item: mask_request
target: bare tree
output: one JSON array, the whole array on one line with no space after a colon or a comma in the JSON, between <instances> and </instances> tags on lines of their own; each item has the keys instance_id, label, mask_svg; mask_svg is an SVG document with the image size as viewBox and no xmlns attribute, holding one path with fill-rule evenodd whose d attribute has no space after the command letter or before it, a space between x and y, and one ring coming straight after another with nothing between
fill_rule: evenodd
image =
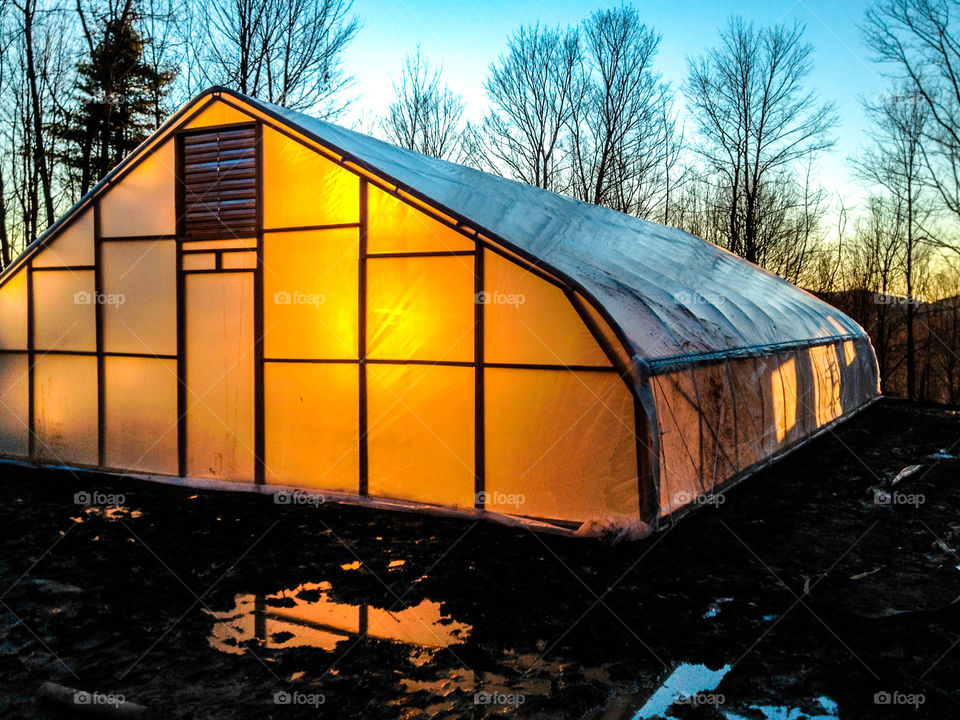
<instances>
[{"instance_id":1,"label":"bare tree","mask_svg":"<svg viewBox=\"0 0 960 720\"><path fill-rule=\"evenodd\" d=\"M462 96L451 91L441 80L442 68L432 66L422 58L419 46L415 54L405 58L400 80L393 83L396 99L390 104L386 118L381 123L382 129L392 141L399 145L433 157L457 161L461 159L463 150L464 128L462 121L464 106Z\"/></svg>"},{"instance_id":2,"label":"bare tree","mask_svg":"<svg viewBox=\"0 0 960 720\"><path fill-rule=\"evenodd\" d=\"M960 2L956 0L882 0L867 11L864 33L878 60L887 65L890 74L902 82L903 94L911 97L924 107L928 119L924 124L918 148L927 171L921 179L935 190L949 211L960 217Z\"/></svg>"},{"instance_id":3,"label":"bare tree","mask_svg":"<svg viewBox=\"0 0 960 720\"><path fill-rule=\"evenodd\" d=\"M33 135L31 143L34 169L38 176L42 192L43 206L47 226L53 225L54 219L54 209L51 173L45 145L44 122L44 105L41 101L41 92L37 69L36 36L35 32L37 5L36 0L14 0L13 5L19 12L20 29L23 39L24 56L23 60L30 102L30 113Z\"/></svg>"},{"instance_id":4,"label":"bare tree","mask_svg":"<svg viewBox=\"0 0 960 720\"><path fill-rule=\"evenodd\" d=\"M491 106L483 121L473 153L475 162L485 169L546 189L561 189L563 183L559 161L561 136L569 120L580 91L576 86L579 61L579 37L575 30L550 29L535 25L522 28L509 39L508 49L492 66L485 85Z\"/></svg>"},{"instance_id":5,"label":"bare tree","mask_svg":"<svg viewBox=\"0 0 960 720\"><path fill-rule=\"evenodd\" d=\"M916 265L918 254L922 252L921 243L925 238L923 227L929 224L932 211L924 197L922 140L929 120L928 105L917 95L902 91L866 105L866 110L873 124L874 145L853 162L858 176L888 198L895 214L896 227L902 229L894 235L903 279L902 289L906 296L906 388L909 399L915 398L916 384L915 360L916 356L915 329L915 314L916 286L919 278Z\"/></svg>"},{"instance_id":6,"label":"bare tree","mask_svg":"<svg viewBox=\"0 0 960 720\"><path fill-rule=\"evenodd\" d=\"M833 105L818 102L815 93L803 87L812 67L812 47L803 41L803 29L800 25L756 27L733 18L721 35L720 45L689 63L689 76L684 89L700 138L695 148L723 190L727 248L751 261L762 262L765 251L762 233L764 204L784 205L771 197L783 186L786 174L800 162L833 145L829 135L836 121Z\"/></svg>"},{"instance_id":7,"label":"bare tree","mask_svg":"<svg viewBox=\"0 0 960 720\"><path fill-rule=\"evenodd\" d=\"M206 61L205 69L209 81L234 87L241 92L295 109L308 109L331 118L343 112L347 104L339 95L352 83L342 66L342 54L362 26L360 20L351 14L352 3L348 0L211 0L204 52L199 53Z\"/></svg>"},{"instance_id":8,"label":"bare tree","mask_svg":"<svg viewBox=\"0 0 960 720\"><path fill-rule=\"evenodd\" d=\"M652 66L661 37L641 22L639 14L631 5L613 9L596 11L582 24L584 77L580 97L572 105L570 121L570 190L573 197L628 213L649 216L663 192L671 128L668 89Z\"/></svg>"}]
</instances>

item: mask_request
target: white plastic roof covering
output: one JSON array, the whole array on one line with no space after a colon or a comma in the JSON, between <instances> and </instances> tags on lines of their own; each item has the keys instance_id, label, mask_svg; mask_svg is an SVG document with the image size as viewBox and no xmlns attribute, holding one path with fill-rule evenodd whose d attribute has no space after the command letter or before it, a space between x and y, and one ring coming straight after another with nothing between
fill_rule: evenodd
<instances>
[{"instance_id":1,"label":"white plastic roof covering","mask_svg":"<svg viewBox=\"0 0 960 720\"><path fill-rule=\"evenodd\" d=\"M237 98L309 134L329 148L446 209L482 231L538 259L538 264L570 279L602 306L636 354L653 368L691 364L702 357L755 354L777 346L797 346L847 336L867 336L864 330L852 319L826 303L770 273L684 231L631 216L457 164L432 158L220 86L199 94L191 105L215 93ZM78 211L83 201L26 250L4 274L47 240L57 226ZM84 198L93 196L110 175Z\"/></svg>"},{"instance_id":2,"label":"white plastic roof covering","mask_svg":"<svg viewBox=\"0 0 960 720\"><path fill-rule=\"evenodd\" d=\"M618 324L636 353L648 360L719 353L775 345L794 345L829 338L866 335L857 323L833 307L759 267L686 232L408 150L278 106L244 97L246 101L258 106L317 137L324 144L453 211L457 215L526 252L580 284Z\"/></svg>"}]
</instances>

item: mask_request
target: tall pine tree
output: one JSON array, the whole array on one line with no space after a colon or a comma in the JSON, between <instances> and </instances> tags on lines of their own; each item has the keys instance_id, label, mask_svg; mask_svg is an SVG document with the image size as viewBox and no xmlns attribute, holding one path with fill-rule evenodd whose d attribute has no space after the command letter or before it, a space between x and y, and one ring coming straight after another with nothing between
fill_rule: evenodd
<instances>
[{"instance_id":1,"label":"tall pine tree","mask_svg":"<svg viewBox=\"0 0 960 720\"><path fill-rule=\"evenodd\" d=\"M67 153L63 160L71 169L81 197L155 129L154 97L165 95L175 76L174 69L158 71L144 62L144 46L152 40L140 34L138 5L135 0L107 0L93 9L86 9L78 2L78 10L87 46L87 57L78 63L77 98L73 111L67 115L64 124L55 130L67 143Z\"/></svg>"}]
</instances>

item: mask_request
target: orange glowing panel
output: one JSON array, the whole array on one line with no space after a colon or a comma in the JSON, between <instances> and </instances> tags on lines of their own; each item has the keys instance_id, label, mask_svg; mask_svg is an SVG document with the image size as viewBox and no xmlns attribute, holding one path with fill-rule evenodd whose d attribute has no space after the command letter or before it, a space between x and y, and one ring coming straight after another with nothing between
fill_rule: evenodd
<instances>
[{"instance_id":1,"label":"orange glowing panel","mask_svg":"<svg viewBox=\"0 0 960 720\"><path fill-rule=\"evenodd\" d=\"M172 235L176 232L175 187L175 148L173 140L168 140L107 191L101 198L101 232L104 237Z\"/></svg>"},{"instance_id":2,"label":"orange glowing panel","mask_svg":"<svg viewBox=\"0 0 960 720\"><path fill-rule=\"evenodd\" d=\"M484 266L485 293L481 299L484 304L485 361L497 363L525 363L532 364L610 366L610 362L577 312L560 288L534 275L507 259L491 251L485 251Z\"/></svg>"},{"instance_id":3,"label":"orange glowing panel","mask_svg":"<svg viewBox=\"0 0 960 720\"><path fill-rule=\"evenodd\" d=\"M252 482L254 471L254 378L253 273L186 275L187 453L187 476Z\"/></svg>"},{"instance_id":4,"label":"orange glowing panel","mask_svg":"<svg viewBox=\"0 0 960 720\"><path fill-rule=\"evenodd\" d=\"M217 100L209 105L184 127L189 129L238 123L249 123L254 119L250 116L221 101Z\"/></svg>"},{"instance_id":5,"label":"orange glowing panel","mask_svg":"<svg viewBox=\"0 0 960 720\"><path fill-rule=\"evenodd\" d=\"M29 384L28 355L24 353L2 353L0 357L0 454L9 456L26 457L29 451L28 439L29 433Z\"/></svg>"},{"instance_id":6,"label":"orange glowing panel","mask_svg":"<svg viewBox=\"0 0 960 720\"><path fill-rule=\"evenodd\" d=\"M856 352L853 340L848 340L843 343L844 360L846 365L849 366L853 363L856 358Z\"/></svg>"},{"instance_id":7,"label":"orange glowing panel","mask_svg":"<svg viewBox=\"0 0 960 720\"><path fill-rule=\"evenodd\" d=\"M780 365L771 375L771 395L773 403L775 429L777 442L782 443L796 424L797 416L798 381L795 359L791 357Z\"/></svg>"},{"instance_id":8,"label":"orange glowing panel","mask_svg":"<svg viewBox=\"0 0 960 720\"><path fill-rule=\"evenodd\" d=\"M473 250L474 242L453 229L430 217L422 211L370 184L368 194L368 253L453 251Z\"/></svg>"},{"instance_id":9,"label":"orange glowing panel","mask_svg":"<svg viewBox=\"0 0 960 720\"><path fill-rule=\"evenodd\" d=\"M27 270L23 268L8 278L0 288L0 349L27 349Z\"/></svg>"},{"instance_id":10,"label":"orange glowing panel","mask_svg":"<svg viewBox=\"0 0 960 720\"><path fill-rule=\"evenodd\" d=\"M474 328L473 257L451 257L399 258L370 258L367 263L367 337L368 357L393 360L472 361Z\"/></svg>"},{"instance_id":11,"label":"orange glowing panel","mask_svg":"<svg viewBox=\"0 0 960 720\"><path fill-rule=\"evenodd\" d=\"M356 228L299 232L267 233L264 239L264 301L265 355L269 358L294 359L345 359L358 357L358 278L359 232Z\"/></svg>"},{"instance_id":12,"label":"orange glowing panel","mask_svg":"<svg viewBox=\"0 0 960 720\"><path fill-rule=\"evenodd\" d=\"M353 174L301 144L270 128L263 128L263 196L264 227L269 228L282 228L359 222L359 179Z\"/></svg>"},{"instance_id":13,"label":"orange glowing panel","mask_svg":"<svg viewBox=\"0 0 960 720\"><path fill-rule=\"evenodd\" d=\"M485 376L486 509L517 515L575 521L614 516L637 517L639 504L633 395L616 372L487 368Z\"/></svg>"},{"instance_id":14,"label":"orange glowing panel","mask_svg":"<svg viewBox=\"0 0 960 720\"><path fill-rule=\"evenodd\" d=\"M354 493L359 493L359 366L353 363L269 363L265 363L265 408L266 482Z\"/></svg>"},{"instance_id":15,"label":"orange glowing panel","mask_svg":"<svg viewBox=\"0 0 960 720\"><path fill-rule=\"evenodd\" d=\"M435 504L474 507L474 369L465 367L367 364L368 394L369 493L373 496L383 496Z\"/></svg>"},{"instance_id":16,"label":"orange glowing panel","mask_svg":"<svg viewBox=\"0 0 960 720\"><path fill-rule=\"evenodd\" d=\"M52 267L94 265L94 243L93 210L87 210L61 231L38 252L32 258L32 267Z\"/></svg>"},{"instance_id":17,"label":"orange glowing panel","mask_svg":"<svg viewBox=\"0 0 960 720\"><path fill-rule=\"evenodd\" d=\"M37 460L60 465L96 465L98 461L98 415L97 358L90 356L58 355L40 355L35 359L34 380L35 444Z\"/></svg>"},{"instance_id":18,"label":"orange glowing panel","mask_svg":"<svg viewBox=\"0 0 960 720\"><path fill-rule=\"evenodd\" d=\"M815 415L817 427L821 427L836 419L842 415L841 390L841 375L836 350L833 345L810 347L809 352L814 382Z\"/></svg>"},{"instance_id":19,"label":"orange glowing panel","mask_svg":"<svg viewBox=\"0 0 960 720\"><path fill-rule=\"evenodd\" d=\"M34 320L35 324L35 348L40 350L96 351L95 303L104 299L94 293L94 271L51 270L33 273Z\"/></svg>"},{"instance_id":20,"label":"orange glowing panel","mask_svg":"<svg viewBox=\"0 0 960 720\"><path fill-rule=\"evenodd\" d=\"M660 491L661 513L667 514L692 502L706 491L701 482L701 454L700 419L696 402L696 389L691 371L686 369L674 373L650 378L656 404L660 438Z\"/></svg>"},{"instance_id":21,"label":"orange glowing panel","mask_svg":"<svg viewBox=\"0 0 960 720\"><path fill-rule=\"evenodd\" d=\"M108 352L119 352L174 355L177 351L176 306L176 248L174 240L157 241L112 241L101 244L101 264L104 295L102 311L104 348Z\"/></svg>"},{"instance_id":22,"label":"orange glowing panel","mask_svg":"<svg viewBox=\"0 0 960 720\"><path fill-rule=\"evenodd\" d=\"M104 464L108 467L142 472L175 475L178 471L177 440L177 369L175 360L126 357L105 357L104 362L105 419Z\"/></svg>"}]
</instances>

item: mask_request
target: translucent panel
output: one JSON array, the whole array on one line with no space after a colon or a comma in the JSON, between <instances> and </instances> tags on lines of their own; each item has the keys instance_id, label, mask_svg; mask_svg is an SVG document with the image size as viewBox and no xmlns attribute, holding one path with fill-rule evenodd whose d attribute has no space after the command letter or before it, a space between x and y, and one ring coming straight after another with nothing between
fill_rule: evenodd
<instances>
[{"instance_id":1,"label":"translucent panel","mask_svg":"<svg viewBox=\"0 0 960 720\"><path fill-rule=\"evenodd\" d=\"M473 250L475 245L472 240L432 218L423 212L370 184L368 188L368 253Z\"/></svg>"},{"instance_id":2,"label":"translucent panel","mask_svg":"<svg viewBox=\"0 0 960 720\"><path fill-rule=\"evenodd\" d=\"M700 418L692 373L686 369L667 375L651 378L656 403L660 437L660 495L661 511L666 514L691 502L706 490L701 482L702 450L700 439Z\"/></svg>"},{"instance_id":3,"label":"translucent panel","mask_svg":"<svg viewBox=\"0 0 960 720\"><path fill-rule=\"evenodd\" d=\"M224 269L255 269L257 265L257 257L255 252L226 252L221 254L221 264Z\"/></svg>"},{"instance_id":4,"label":"translucent panel","mask_svg":"<svg viewBox=\"0 0 960 720\"><path fill-rule=\"evenodd\" d=\"M29 362L27 354L3 353L0 357L0 454L11 456L26 457L29 452Z\"/></svg>"},{"instance_id":5,"label":"translucent panel","mask_svg":"<svg viewBox=\"0 0 960 720\"><path fill-rule=\"evenodd\" d=\"M51 270L33 273L34 318L35 346L40 350L96 351L95 303L98 299L94 293L94 271Z\"/></svg>"},{"instance_id":6,"label":"translucent panel","mask_svg":"<svg viewBox=\"0 0 960 720\"><path fill-rule=\"evenodd\" d=\"M856 358L856 353L853 340L843 342L844 363L848 366L852 364Z\"/></svg>"},{"instance_id":7,"label":"translucent panel","mask_svg":"<svg viewBox=\"0 0 960 720\"><path fill-rule=\"evenodd\" d=\"M187 475L194 477L205 477L251 482L254 472L254 382L253 277L251 273L186 275L187 326L186 331L187 398Z\"/></svg>"},{"instance_id":8,"label":"translucent panel","mask_svg":"<svg viewBox=\"0 0 960 720\"><path fill-rule=\"evenodd\" d=\"M722 364L709 364L696 367L693 371L696 384L697 402L701 417L702 447L701 483L708 492L715 488L737 471L736 456L736 441L734 423L735 407L726 375L726 366Z\"/></svg>"},{"instance_id":9,"label":"translucent panel","mask_svg":"<svg viewBox=\"0 0 960 720\"><path fill-rule=\"evenodd\" d=\"M561 289L525 270L511 261L487 250L484 259L484 278L486 291L482 299L484 303L484 356L486 362L610 366L610 362L577 312Z\"/></svg>"},{"instance_id":10,"label":"translucent panel","mask_svg":"<svg viewBox=\"0 0 960 720\"><path fill-rule=\"evenodd\" d=\"M814 404L816 426L821 427L836 419L842 414L841 396L841 375L835 346L831 345L810 347L809 354L813 374L815 406Z\"/></svg>"},{"instance_id":11,"label":"translucent panel","mask_svg":"<svg viewBox=\"0 0 960 720\"><path fill-rule=\"evenodd\" d=\"M369 480L369 494L437 504L473 507L475 482L474 451L475 419L474 404L475 374L472 368L437 366L367 364Z\"/></svg>"},{"instance_id":12,"label":"translucent panel","mask_svg":"<svg viewBox=\"0 0 960 720\"><path fill-rule=\"evenodd\" d=\"M213 253L191 254L182 255L182 267L184 271L201 270L211 270L216 268L216 255Z\"/></svg>"},{"instance_id":13,"label":"translucent panel","mask_svg":"<svg viewBox=\"0 0 960 720\"><path fill-rule=\"evenodd\" d=\"M265 363L265 457L267 482L355 493L359 493L359 368L357 364L325 363Z\"/></svg>"},{"instance_id":14,"label":"translucent panel","mask_svg":"<svg viewBox=\"0 0 960 720\"><path fill-rule=\"evenodd\" d=\"M418 359L425 360L472 361L474 325L473 257L385 258L370 259L367 263L367 340L369 357L395 360Z\"/></svg>"},{"instance_id":15,"label":"translucent panel","mask_svg":"<svg viewBox=\"0 0 960 720\"><path fill-rule=\"evenodd\" d=\"M160 146L116 185L110 188L101 199L101 232L104 237L154 235L173 235L176 231L175 194L175 146L171 139Z\"/></svg>"},{"instance_id":16,"label":"translucent panel","mask_svg":"<svg viewBox=\"0 0 960 720\"><path fill-rule=\"evenodd\" d=\"M106 357L104 361L105 413L105 465L112 468L150 473L178 474L177 436L177 369L175 360L123 357Z\"/></svg>"},{"instance_id":17,"label":"translucent panel","mask_svg":"<svg viewBox=\"0 0 960 720\"><path fill-rule=\"evenodd\" d=\"M628 388L615 372L584 372L488 368L485 372L486 509L513 514L559 520L578 521L607 516L638 516L639 508L636 443L633 398Z\"/></svg>"},{"instance_id":18,"label":"translucent panel","mask_svg":"<svg viewBox=\"0 0 960 720\"><path fill-rule=\"evenodd\" d=\"M94 230L93 213L92 209L86 211L59 233L41 250L33 256L32 263L34 267L51 267L85 265L93 265L95 261L94 252Z\"/></svg>"},{"instance_id":19,"label":"translucent panel","mask_svg":"<svg viewBox=\"0 0 960 720\"><path fill-rule=\"evenodd\" d=\"M779 364L779 365L771 375L771 396L773 404L773 412L777 442L781 443L785 441L796 426L797 420L798 379L796 361L792 356Z\"/></svg>"},{"instance_id":20,"label":"translucent panel","mask_svg":"<svg viewBox=\"0 0 960 720\"><path fill-rule=\"evenodd\" d=\"M24 267L8 278L0 288L0 349L27 349L27 271Z\"/></svg>"},{"instance_id":21,"label":"translucent panel","mask_svg":"<svg viewBox=\"0 0 960 720\"><path fill-rule=\"evenodd\" d=\"M145 241L120 242L114 241L103 243L101 249L102 278L105 300L103 311L104 345L106 351L159 354L173 354L177 353L176 307L176 248L173 239L155 242Z\"/></svg>"},{"instance_id":22,"label":"translucent panel","mask_svg":"<svg viewBox=\"0 0 960 720\"><path fill-rule=\"evenodd\" d=\"M314 151L269 128L264 128L263 136L264 194L263 200L264 226L272 228L309 226L326 224L355 223L359 222L359 178Z\"/></svg>"},{"instance_id":23,"label":"translucent panel","mask_svg":"<svg viewBox=\"0 0 960 720\"><path fill-rule=\"evenodd\" d=\"M264 300L265 356L272 358L356 358L358 354L358 263L359 231L353 227L349 229L265 234L264 240Z\"/></svg>"},{"instance_id":24,"label":"translucent panel","mask_svg":"<svg viewBox=\"0 0 960 720\"><path fill-rule=\"evenodd\" d=\"M766 409L767 402L764 391L767 364L765 359L747 358L742 360L730 362L728 367L736 415L736 441L735 450L738 469L744 469L763 459L768 453L768 446L773 437L772 430L766 426L772 417ZM765 394L769 397L769 389Z\"/></svg>"},{"instance_id":25,"label":"translucent panel","mask_svg":"<svg viewBox=\"0 0 960 720\"><path fill-rule=\"evenodd\" d=\"M220 101L214 101L184 127L189 128L196 128L237 123L248 123L252 121L252 118L229 105Z\"/></svg>"},{"instance_id":26,"label":"translucent panel","mask_svg":"<svg viewBox=\"0 0 960 720\"><path fill-rule=\"evenodd\" d=\"M35 358L35 389L34 404L36 440L36 455L40 460L55 464L97 465L98 459L98 406L97 361L94 356L40 355Z\"/></svg>"}]
</instances>

